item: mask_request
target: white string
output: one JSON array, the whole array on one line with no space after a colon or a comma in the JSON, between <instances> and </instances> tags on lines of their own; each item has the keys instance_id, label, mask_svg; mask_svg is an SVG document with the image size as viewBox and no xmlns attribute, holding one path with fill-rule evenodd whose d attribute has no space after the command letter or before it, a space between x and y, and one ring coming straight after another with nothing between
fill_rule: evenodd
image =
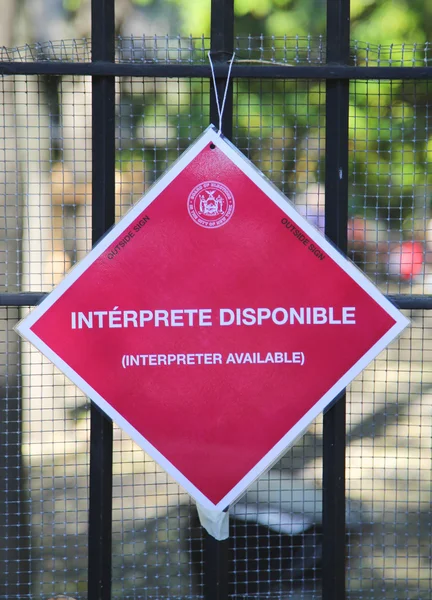
<instances>
[{"instance_id":1,"label":"white string","mask_svg":"<svg viewBox=\"0 0 432 600\"><path fill-rule=\"evenodd\" d=\"M222 103L222 105L220 105L218 93L216 83L216 79L215 75L214 68L210 52L208 52L208 56L210 64L213 83L217 108L219 119L219 123L218 136L222 135L222 122L228 90L229 86L231 71L235 56L235 52L233 52L232 57L229 63L229 67L227 77Z\"/></svg>"}]
</instances>

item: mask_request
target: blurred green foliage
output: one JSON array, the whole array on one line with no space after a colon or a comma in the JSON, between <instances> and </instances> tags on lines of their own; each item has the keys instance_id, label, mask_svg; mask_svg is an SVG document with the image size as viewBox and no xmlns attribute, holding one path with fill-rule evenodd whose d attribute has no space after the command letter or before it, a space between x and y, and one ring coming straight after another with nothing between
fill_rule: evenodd
<instances>
[{"instance_id":1,"label":"blurred green foliage","mask_svg":"<svg viewBox=\"0 0 432 600\"><path fill-rule=\"evenodd\" d=\"M422 81L386 81L352 81L350 92L350 214L386 219L392 229L403 229L405 237L420 237L429 209L431 184L432 133L429 126L432 85ZM253 81L234 82L234 116L236 143L289 196L304 192L309 184L324 183L325 85L322 81ZM292 64L318 64L325 61L326 6L324 0L235 0L235 31L238 49L235 60L267 60ZM375 66L423 66L432 62L431 50L427 40L432 40L432 3L421 0L351 0L351 16L352 64ZM182 81L171 90L157 85L149 98L131 99L138 115L135 121L147 135L136 141L135 148L126 148L124 158L128 162L133 156L155 160L161 166L153 174L158 176L167 165L208 123L208 114L204 108L209 102L207 82ZM190 46L197 49L185 54L186 60L206 60L202 36L208 37L210 28L210 0L163 0L179 17L176 25L179 36L190 37ZM168 139L155 151L155 132L165 128ZM144 11L161 2L157 0L133 0Z\"/></svg>"}]
</instances>

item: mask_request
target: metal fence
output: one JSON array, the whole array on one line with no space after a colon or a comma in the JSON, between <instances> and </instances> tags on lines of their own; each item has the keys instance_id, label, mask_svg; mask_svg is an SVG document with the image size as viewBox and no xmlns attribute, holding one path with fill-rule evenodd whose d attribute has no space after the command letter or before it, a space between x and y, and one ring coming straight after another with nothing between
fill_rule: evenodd
<instances>
[{"instance_id":1,"label":"metal fence","mask_svg":"<svg viewBox=\"0 0 432 600\"><path fill-rule=\"evenodd\" d=\"M92 40L52 42L1 51L0 185L3 201L0 223L1 389L0 598L50 598L62 593L77 599L193 598L368 599L431 598L431 538L432 335L430 309L432 223L430 219L432 130L430 122L432 55L429 45L378 47L350 41L348 0L327 0L327 38L234 38L233 0L211 0L211 39L171 37L116 38L114 30L114 0L92 0ZM363 373L271 471L257 482L245 497L249 518L233 510L230 540L219 542L202 533L193 504L177 485L39 354L17 339L12 327L83 255L209 123L218 121L207 51L215 66L217 92L222 96L232 53L236 53L224 116L224 132L344 252L348 254L412 320L412 327Z\"/></svg>"}]
</instances>

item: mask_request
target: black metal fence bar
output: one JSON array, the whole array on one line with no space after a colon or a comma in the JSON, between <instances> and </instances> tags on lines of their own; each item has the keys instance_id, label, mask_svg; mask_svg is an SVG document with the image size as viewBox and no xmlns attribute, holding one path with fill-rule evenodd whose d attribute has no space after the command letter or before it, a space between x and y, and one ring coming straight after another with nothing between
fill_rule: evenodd
<instances>
[{"instance_id":1,"label":"black metal fence bar","mask_svg":"<svg viewBox=\"0 0 432 600\"><path fill-rule=\"evenodd\" d=\"M233 98L232 85L227 80L227 71L218 68L219 64L226 65L228 60L232 58L234 34L234 0L212 0L211 5L211 59L216 75L216 90L212 79L210 81L210 120L215 126L219 126L219 116L216 95L219 99L219 108L221 108L226 85L230 85L227 92L224 112L222 116L222 131L226 137L231 138L233 123ZM229 557L229 539L219 541L204 532L204 594L205 600L228 600Z\"/></svg>"},{"instance_id":2,"label":"black metal fence bar","mask_svg":"<svg viewBox=\"0 0 432 600\"><path fill-rule=\"evenodd\" d=\"M395 294L386 296L398 309L414 310L432 310L432 295L424 294ZM34 306L41 302L46 295L45 293L33 292L22 292L20 293L0 293L0 306L8 306L12 307L27 306Z\"/></svg>"},{"instance_id":3,"label":"black metal fence bar","mask_svg":"<svg viewBox=\"0 0 432 600\"><path fill-rule=\"evenodd\" d=\"M211 9L211 55L213 66L215 70L216 80L217 94L221 104L224 95L228 72L228 62L232 57L234 45L234 0L212 0ZM232 85L230 84L228 90L223 118L223 132L226 137L231 138L232 134L233 118L233 98ZM211 81L210 98L210 118L213 124L218 126L218 114L213 85L213 81ZM218 67L223 66L223 70Z\"/></svg>"},{"instance_id":4,"label":"black metal fence bar","mask_svg":"<svg viewBox=\"0 0 432 600\"><path fill-rule=\"evenodd\" d=\"M342 393L324 415L323 424L323 541L322 596L323 600L343 600L345 596L345 450L346 428L346 393ZM325 230L327 236L346 254L347 248L348 195L348 147L349 79L326 81L326 111ZM349 61L350 49L350 0L327 0L327 61L345 64Z\"/></svg>"},{"instance_id":5,"label":"black metal fence bar","mask_svg":"<svg viewBox=\"0 0 432 600\"><path fill-rule=\"evenodd\" d=\"M89 526L88 538L89 550L88 577L88 598L92 600L111 600L112 529L112 474L113 422L92 403L91 408L90 453ZM92 78L92 240L94 245L115 222L115 79L112 75L97 75ZM114 0L92 0L92 60L114 61L114 39L115 33Z\"/></svg>"},{"instance_id":6,"label":"black metal fence bar","mask_svg":"<svg viewBox=\"0 0 432 600\"><path fill-rule=\"evenodd\" d=\"M102 59L91 63L57 62L0 62L0 75L69 75L143 77L178 78L207 78L211 76L210 66L202 64L128 64L109 62ZM301 65L297 66L276 64L264 65L248 65L246 59L244 64L234 64L232 70L232 78L293 79L314 79L387 80L432 80L432 67L362 66L337 65L329 63L320 65L308 66ZM229 66L225 63L215 64L215 72L217 77L226 77Z\"/></svg>"}]
</instances>

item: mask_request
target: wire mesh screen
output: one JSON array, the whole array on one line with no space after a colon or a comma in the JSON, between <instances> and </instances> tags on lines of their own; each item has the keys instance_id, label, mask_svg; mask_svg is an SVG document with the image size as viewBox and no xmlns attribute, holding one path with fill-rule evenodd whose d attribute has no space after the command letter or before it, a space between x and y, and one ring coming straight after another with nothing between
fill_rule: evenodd
<instances>
[{"instance_id":1,"label":"wire mesh screen","mask_svg":"<svg viewBox=\"0 0 432 600\"><path fill-rule=\"evenodd\" d=\"M430 363L431 317L417 310L408 315L412 320L412 328L395 344L378 358L351 386L348 407L347 495L354 500L361 502L360 520L353 519L354 530L348 541L348 586L350 598L426 598L430 596L430 545L431 527L430 512L432 483L430 464L431 404L430 385L432 373Z\"/></svg>"},{"instance_id":2,"label":"wire mesh screen","mask_svg":"<svg viewBox=\"0 0 432 600\"><path fill-rule=\"evenodd\" d=\"M431 195L430 150L430 121L429 116L431 87L429 82L409 81L358 81L351 84L352 104L350 117L351 139L351 183L350 206L351 216L348 229L351 257L387 292L414 293L430 293Z\"/></svg>"},{"instance_id":3,"label":"wire mesh screen","mask_svg":"<svg viewBox=\"0 0 432 600\"><path fill-rule=\"evenodd\" d=\"M88 463L89 439L88 400L24 341L20 346L12 327L27 309L1 308L0 371L3 406L0 433L3 442L0 523L6 533L0 545L0 598L49 598L62 593L81 600L87 599ZM347 535L349 598L427 598L430 590L430 401L430 319L419 311L412 313L413 326L353 383L348 398ZM1 291L47 292L91 249L91 151L92 147L90 77L6 76L1 81L1 186L5 205L0 217L2 270ZM350 128L349 255L385 292L429 293L431 260L429 84L424 82L358 81L351 84ZM229 592L234 598L320 599L322 520L322 421L321 417L269 472L231 510ZM195 507L185 493L118 428L114 429L113 598L203 598L203 541ZM324 232L325 84L322 80L234 80L234 143L283 191L318 229ZM120 218L209 123L210 86L208 79L118 78L116 82L116 218ZM117 62L207 63L208 39L162 37L117 39ZM247 38L236 39L236 61L293 64L321 64L326 54L322 38ZM429 46L379 48L354 43L352 59L354 65L414 65L428 63ZM3 51L2 60L89 61L90 45L82 41L45 44Z\"/></svg>"}]
</instances>

